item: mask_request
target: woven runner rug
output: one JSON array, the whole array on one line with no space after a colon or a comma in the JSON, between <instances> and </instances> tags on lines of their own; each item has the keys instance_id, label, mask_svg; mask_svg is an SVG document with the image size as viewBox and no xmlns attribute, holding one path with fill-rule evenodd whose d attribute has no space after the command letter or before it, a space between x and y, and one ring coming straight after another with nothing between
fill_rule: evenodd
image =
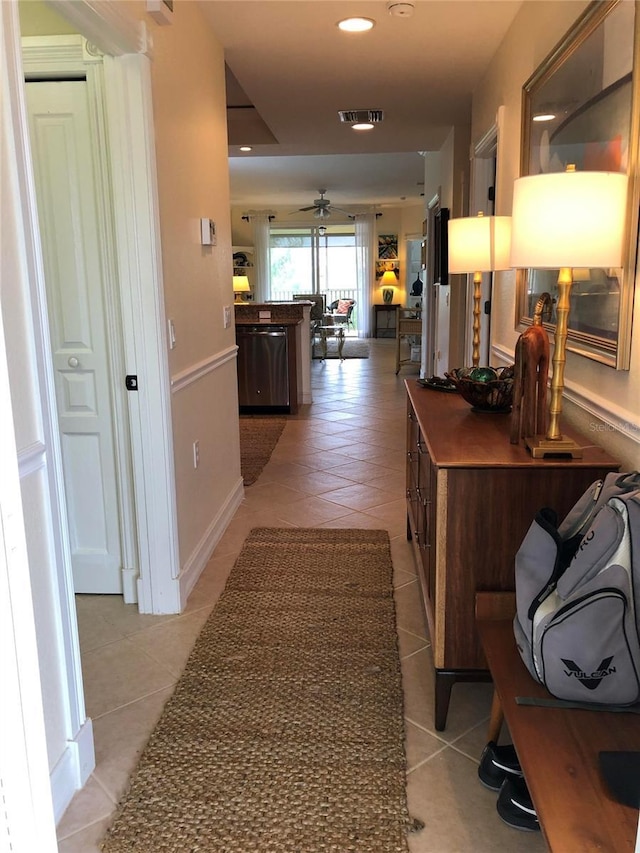
<instances>
[{"instance_id":1,"label":"woven runner rug","mask_svg":"<svg viewBox=\"0 0 640 853\"><path fill-rule=\"evenodd\" d=\"M183 673L145 749L102 848L105 853L192 853L206 851L225 853L407 853L408 812L406 803L401 676L397 646L389 541L386 532L377 530L282 529L256 528L247 538L221 597L198 638Z\"/></svg>"},{"instance_id":2,"label":"woven runner rug","mask_svg":"<svg viewBox=\"0 0 640 853\"><path fill-rule=\"evenodd\" d=\"M239 420L240 436L241 470L245 486L253 484L257 479L270 457L279 439L286 424L286 419L267 416L241 416Z\"/></svg>"},{"instance_id":3,"label":"woven runner rug","mask_svg":"<svg viewBox=\"0 0 640 853\"><path fill-rule=\"evenodd\" d=\"M368 341L352 338L345 338L342 356L344 359L365 358L369 358L370 348ZM338 350L338 344L336 338L329 338L327 342L327 359L335 359L339 357ZM315 342L313 349L313 359L321 359L323 356L322 346L320 342Z\"/></svg>"}]
</instances>

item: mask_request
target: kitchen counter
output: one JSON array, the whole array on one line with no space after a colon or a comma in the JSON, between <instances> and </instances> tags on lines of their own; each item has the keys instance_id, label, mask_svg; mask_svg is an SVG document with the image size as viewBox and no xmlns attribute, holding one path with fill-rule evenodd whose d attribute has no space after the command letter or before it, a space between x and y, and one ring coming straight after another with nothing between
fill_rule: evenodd
<instances>
[{"instance_id":1,"label":"kitchen counter","mask_svg":"<svg viewBox=\"0 0 640 853\"><path fill-rule=\"evenodd\" d=\"M295 371L297 390L297 401L301 404L308 404L312 403L311 382L311 355L309 344L311 337L310 312L315 303L304 301L291 301L293 302L243 303L235 303L235 326L264 325L275 325L291 327L292 339L295 335Z\"/></svg>"}]
</instances>

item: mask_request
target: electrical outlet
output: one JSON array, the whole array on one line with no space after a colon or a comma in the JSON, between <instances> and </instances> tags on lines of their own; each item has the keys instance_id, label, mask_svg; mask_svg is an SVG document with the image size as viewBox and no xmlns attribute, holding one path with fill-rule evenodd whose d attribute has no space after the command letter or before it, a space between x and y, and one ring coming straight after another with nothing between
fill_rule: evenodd
<instances>
[{"instance_id":1,"label":"electrical outlet","mask_svg":"<svg viewBox=\"0 0 640 853\"><path fill-rule=\"evenodd\" d=\"M225 329L231 327L232 317L232 310L231 306L223 306L223 323Z\"/></svg>"},{"instance_id":2,"label":"electrical outlet","mask_svg":"<svg viewBox=\"0 0 640 853\"><path fill-rule=\"evenodd\" d=\"M176 344L175 329L174 321L170 318L168 321L168 332L169 346L171 350L175 348Z\"/></svg>"},{"instance_id":3,"label":"electrical outlet","mask_svg":"<svg viewBox=\"0 0 640 853\"><path fill-rule=\"evenodd\" d=\"M198 469L200 458L199 441L197 439L193 444L193 463L194 469Z\"/></svg>"}]
</instances>

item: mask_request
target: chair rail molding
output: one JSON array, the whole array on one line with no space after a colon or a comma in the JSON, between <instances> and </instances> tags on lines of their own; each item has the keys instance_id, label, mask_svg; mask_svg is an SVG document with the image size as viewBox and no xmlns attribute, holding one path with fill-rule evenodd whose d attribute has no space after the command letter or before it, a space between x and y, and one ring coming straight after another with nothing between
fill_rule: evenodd
<instances>
[{"instance_id":1,"label":"chair rail molding","mask_svg":"<svg viewBox=\"0 0 640 853\"><path fill-rule=\"evenodd\" d=\"M624 408L601 396L593 388L589 388L565 378L564 393L565 398L586 413L593 416L599 423L593 427L594 444L600 444L597 438L601 433L612 432L618 433L640 446L640 417L637 413ZM492 364L496 359L505 366L513 363L513 352L502 346L493 345L492 350L493 357ZM582 426L582 432L587 431Z\"/></svg>"}]
</instances>

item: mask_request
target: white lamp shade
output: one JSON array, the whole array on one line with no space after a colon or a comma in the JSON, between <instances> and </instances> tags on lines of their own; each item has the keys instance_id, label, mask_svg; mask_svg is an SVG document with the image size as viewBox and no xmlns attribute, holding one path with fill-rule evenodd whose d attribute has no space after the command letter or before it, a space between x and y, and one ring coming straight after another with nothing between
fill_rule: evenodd
<instances>
[{"instance_id":1,"label":"white lamp shade","mask_svg":"<svg viewBox=\"0 0 640 853\"><path fill-rule=\"evenodd\" d=\"M621 266L625 234L628 177L622 173L569 171L523 177L515 180L512 217L511 266L518 268L592 268Z\"/></svg>"},{"instance_id":2,"label":"white lamp shade","mask_svg":"<svg viewBox=\"0 0 640 853\"><path fill-rule=\"evenodd\" d=\"M457 274L510 269L511 217L477 216L451 219L448 224L448 273Z\"/></svg>"},{"instance_id":3,"label":"white lamp shade","mask_svg":"<svg viewBox=\"0 0 640 853\"><path fill-rule=\"evenodd\" d=\"M250 287L248 277L243 275L237 276L233 275L233 289L234 293L239 292L250 292Z\"/></svg>"}]
</instances>

